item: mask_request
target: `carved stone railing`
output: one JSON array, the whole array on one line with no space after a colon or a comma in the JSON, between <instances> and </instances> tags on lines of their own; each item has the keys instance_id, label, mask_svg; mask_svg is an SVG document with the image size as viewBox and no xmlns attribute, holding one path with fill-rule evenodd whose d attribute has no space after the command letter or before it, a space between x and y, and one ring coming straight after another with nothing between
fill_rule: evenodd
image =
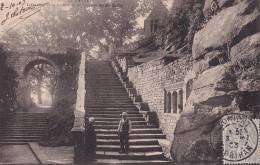
<instances>
[{"instance_id":1,"label":"carved stone railing","mask_svg":"<svg viewBox=\"0 0 260 165\"><path fill-rule=\"evenodd\" d=\"M80 164L84 162L85 158L84 159L85 150L85 146L84 142L85 136L85 106L84 108L85 102L85 95L86 91L85 86L85 68L86 56L83 52L81 55L81 59L79 68L78 79L78 83L77 96L76 105L74 111L74 117L75 115L74 124L72 130L74 137L75 144L74 149L74 163L76 164Z\"/></svg>"}]
</instances>

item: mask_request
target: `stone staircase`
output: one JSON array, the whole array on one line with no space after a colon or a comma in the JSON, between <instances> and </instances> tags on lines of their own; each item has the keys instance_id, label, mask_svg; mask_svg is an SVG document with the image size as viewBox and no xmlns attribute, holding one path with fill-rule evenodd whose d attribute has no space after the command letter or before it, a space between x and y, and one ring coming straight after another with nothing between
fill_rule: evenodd
<instances>
[{"instance_id":1,"label":"stone staircase","mask_svg":"<svg viewBox=\"0 0 260 165\"><path fill-rule=\"evenodd\" d=\"M46 121L47 113L43 113L25 112L17 112L13 115L8 117L5 121L0 124L0 145L15 144L25 144L29 142L36 142L40 140L46 128Z\"/></svg>"},{"instance_id":2,"label":"stone staircase","mask_svg":"<svg viewBox=\"0 0 260 165\"><path fill-rule=\"evenodd\" d=\"M86 62L86 118L95 117L95 129L97 136L97 156L98 162L103 162L107 163L110 159L110 163L131 164L135 164L139 163L146 164L166 164L170 162L164 157L161 146L158 143L158 139L165 139L165 136L160 129L153 125L147 125L147 123L129 97L124 87L117 76L111 65L108 61L90 60ZM117 130L120 118L120 114L125 111L128 112L129 119L132 121L132 131L130 135L130 150L128 154L119 154L120 145L119 144L119 138L117 134Z\"/></svg>"}]
</instances>

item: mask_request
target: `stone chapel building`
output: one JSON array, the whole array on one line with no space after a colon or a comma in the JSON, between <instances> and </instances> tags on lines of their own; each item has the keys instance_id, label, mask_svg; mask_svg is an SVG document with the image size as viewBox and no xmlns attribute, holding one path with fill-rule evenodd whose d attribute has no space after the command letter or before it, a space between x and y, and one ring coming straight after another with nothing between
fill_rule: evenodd
<instances>
[{"instance_id":1,"label":"stone chapel building","mask_svg":"<svg viewBox=\"0 0 260 165\"><path fill-rule=\"evenodd\" d=\"M153 8L151 12L148 17L144 20L144 29L145 37L149 37L154 35L155 32L157 32L161 21L167 17L169 12L168 10L162 2L161 0L157 0L156 3L153 4Z\"/></svg>"}]
</instances>

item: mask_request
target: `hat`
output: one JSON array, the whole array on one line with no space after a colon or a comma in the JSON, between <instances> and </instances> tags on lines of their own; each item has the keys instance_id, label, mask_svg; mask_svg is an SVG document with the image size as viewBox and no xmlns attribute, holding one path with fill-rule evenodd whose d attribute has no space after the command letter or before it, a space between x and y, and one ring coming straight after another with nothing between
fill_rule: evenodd
<instances>
[{"instance_id":1,"label":"hat","mask_svg":"<svg viewBox=\"0 0 260 165\"><path fill-rule=\"evenodd\" d=\"M127 112L123 112L122 115L123 116L128 116Z\"/></svg>"},{"instance_id":2,"label":"hat","mask_svg":"<svg viewBox=\"0 0 260 165\"><path fill-rule=\"evenodd\" d=\"M94 117L90 117L89 120L90 123L93 123L95 119Z\"/></svg>"}]
</instances>

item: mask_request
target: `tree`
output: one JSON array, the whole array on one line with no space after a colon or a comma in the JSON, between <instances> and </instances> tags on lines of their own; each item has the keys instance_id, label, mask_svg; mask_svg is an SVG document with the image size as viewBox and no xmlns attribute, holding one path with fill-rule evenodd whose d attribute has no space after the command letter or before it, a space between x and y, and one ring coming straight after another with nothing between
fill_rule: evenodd
<instances>
[{"instance_id":1,"label":"tree","mask_svg":"<svg viewBox=\"0 0 260 165\"><path fill-rule=\"evenodd\" d=\"M15 90L18 85L18 84L15 79L17 77L17 73L11 68L6 64L6 59L7 55L5 51L0 47L0 114L1 112L0 116L2 116L7 113L11 111L13 111L17 108L16 105L17 98L16 96L16 92Z\"/></svg>"},{"instance_id":2,"label":"tree","mask_svg":"<svg viewBox=\"0 0 260 165\"><path fill-rule=\"evenodd\" d=\"M14 28L2 37L2 42L12 41L16 40L22 43L34 45L71 46L85 51L89 51L96 46L100 47L100 50L106 50L108 45L112 43L117 46L121 46L130 38L138 32L136 18L144 15L151 9L152 1L144 0L96 0L91 2L91 4L96 4L96 7L77 6L67 7L54 7L48 6L42 8L41 12L37 13L38 15L37 19L31 19L19 27L19 29Z\"/></svg>"},{"instance_id":3,"label":"tree","mask_svg":"<svg viewBox=\"0 0 260 165\"><path fill-rule=\"evenodd\" d=\"M49 92L51 95L51 99L53 102L54 93L56 86L57 78L54 67L48 64L44 63L40 63L33 66L28 73L27 79L28 79L32 86L32 91L35 95L36 93L38 98L38 103L40 104L44 103L42 101L42 88L44 88L49 91Z\"/></svg>"}]
</instances>

